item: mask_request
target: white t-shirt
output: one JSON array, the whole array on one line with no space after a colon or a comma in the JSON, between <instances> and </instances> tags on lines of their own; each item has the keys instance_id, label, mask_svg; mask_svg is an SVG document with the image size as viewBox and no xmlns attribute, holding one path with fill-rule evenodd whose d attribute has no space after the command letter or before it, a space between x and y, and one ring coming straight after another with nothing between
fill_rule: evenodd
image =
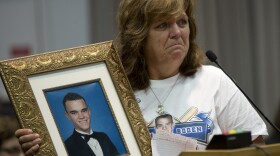
<instances>
[{"instance_id":1,"label":"white t-shirt","mask_svg":"<svg viewBox=\"0 0 280 156\"><path fill-rule=\"evenodd\" d=\"M230 79L219 69L213 66L207 66L205 65L198 69L195 75L187 77L178 74L172 77L162 80L150 80L152 87L145 90L136 91L135 95L147 125L151 132L155 131L154 125L154 119L160 115L156 112L160 101L164 106L164 112L173 116L174 125L173 126L173 132L196 139L199 144L199 149L204 149L211 139L214 134L220 134L224 131L228 131L232 129L240 129L244 131L251 131L252 135L252 139L254 139L259 135L267 135L267 130L266 125L251 105ZM156 96L158 97L159 101L157 100Z\"/></svg>"}]
</instances>

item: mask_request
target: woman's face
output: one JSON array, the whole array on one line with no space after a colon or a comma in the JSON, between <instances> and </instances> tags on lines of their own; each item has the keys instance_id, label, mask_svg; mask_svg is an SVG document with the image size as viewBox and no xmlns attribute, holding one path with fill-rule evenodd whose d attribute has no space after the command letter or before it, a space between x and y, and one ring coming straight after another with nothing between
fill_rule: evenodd
<instances>
[{"instance_id":1,"label":"woman's face","mask_svg":"<svg viewBox=\"0 0 280 156\"><path fill-rule=\"evenodd\" d=\"M168 19L161 20L157 20L153 21L149 29L147 37L144 48L144 54L149 68L158 68L166 66L171 66L178 71L179 67L187 54L189 47L189 36L190 32L188 20L188 17L184 11L180 14L175 16L175 15Z\"/></svg>"}]
</instances>

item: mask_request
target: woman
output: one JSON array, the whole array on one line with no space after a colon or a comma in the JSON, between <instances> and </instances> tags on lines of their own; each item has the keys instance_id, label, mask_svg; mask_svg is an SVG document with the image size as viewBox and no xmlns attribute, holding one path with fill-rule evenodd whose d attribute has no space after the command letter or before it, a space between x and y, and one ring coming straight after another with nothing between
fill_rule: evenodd
<instances>
[{"instance_id":1,"label":"woman","mask_svg":"<svg viewBox=\"0 0 280 156\"><path fill-rule=\"evenodd\" d=\"M251 131L254 143L263 143L262 135L267 135L266 127L263 121L236 87L220 70L214 67L202 65L203 61L204 55L199 49L195 42L196 34L196 26L193 13L193 0L122 0L120 5L118 19L120 31L114 43L115 48L119 52L123 65L144 117L151 131L154 129L154 119L158 116L164 114L169 114L173 116L175 127L178 126L174 132L188 137L192 137L198 140L200 149L204 149L214 135L233 129L241 129ZM40 139L38 134L33 134L31 130L21 129L16 132L27 155L32 155L39 147ZM200 127L207 127L204 129Z\"/></svg>"}]
</instances>

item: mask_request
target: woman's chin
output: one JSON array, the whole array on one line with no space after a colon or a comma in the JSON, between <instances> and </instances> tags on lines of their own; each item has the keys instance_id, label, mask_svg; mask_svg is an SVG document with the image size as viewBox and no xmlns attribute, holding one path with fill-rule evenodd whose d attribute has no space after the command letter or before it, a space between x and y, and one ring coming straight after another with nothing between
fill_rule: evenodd
<instances>
[{"instance_id":1,"label":"woman's chin","mask_svg":"<svg viewBox=\"0 0 280 156\"><path fill-rule=\"evenodd\" d=\"M187 53L188 49L187 51L186 48L184 46L180 45L177 45L170 47L167 49L167 53L174 55L173 54L175 55L182 54L183 54L183 55Z\"/></svg>"},{"instance_id":2,"label":"woman's chin","mask_svg":"<svg viewBox=\"0 0 280 156\"><path fill-rule=\"evenodd\" d=\"M174 59L184 59L184 58L187 54L186 50L180 49L175 49L167 53Z\"/></svg>"}]
</instances>

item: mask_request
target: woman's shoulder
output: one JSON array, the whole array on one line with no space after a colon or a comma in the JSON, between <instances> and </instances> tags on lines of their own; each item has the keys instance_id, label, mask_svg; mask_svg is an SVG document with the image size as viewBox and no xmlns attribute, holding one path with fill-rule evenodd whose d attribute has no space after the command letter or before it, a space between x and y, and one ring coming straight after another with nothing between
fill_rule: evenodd
<instances>
[{"instance_id":1,"label":"woman's shoulder","mask_svg":"<svg viewBox=\"0 0 280 156\"><path fill-rule=\"evenodd\" d=\"M221 71L221 69L212 65L202 65L201 68L203 71L211 72L216 73L220 73Z\"/></svg>"},{"instance_id":2,"label":"woman's shoulder","mask_svg":"<svg viewBox=\"0 0 280 156\"><path fill-rule=\"evenodd\" d=\"M197 74L198 75L210 77L219 77L224 74L221 69L211 65L203 65L198 69Z\"/></svg>"}]
</instances>

